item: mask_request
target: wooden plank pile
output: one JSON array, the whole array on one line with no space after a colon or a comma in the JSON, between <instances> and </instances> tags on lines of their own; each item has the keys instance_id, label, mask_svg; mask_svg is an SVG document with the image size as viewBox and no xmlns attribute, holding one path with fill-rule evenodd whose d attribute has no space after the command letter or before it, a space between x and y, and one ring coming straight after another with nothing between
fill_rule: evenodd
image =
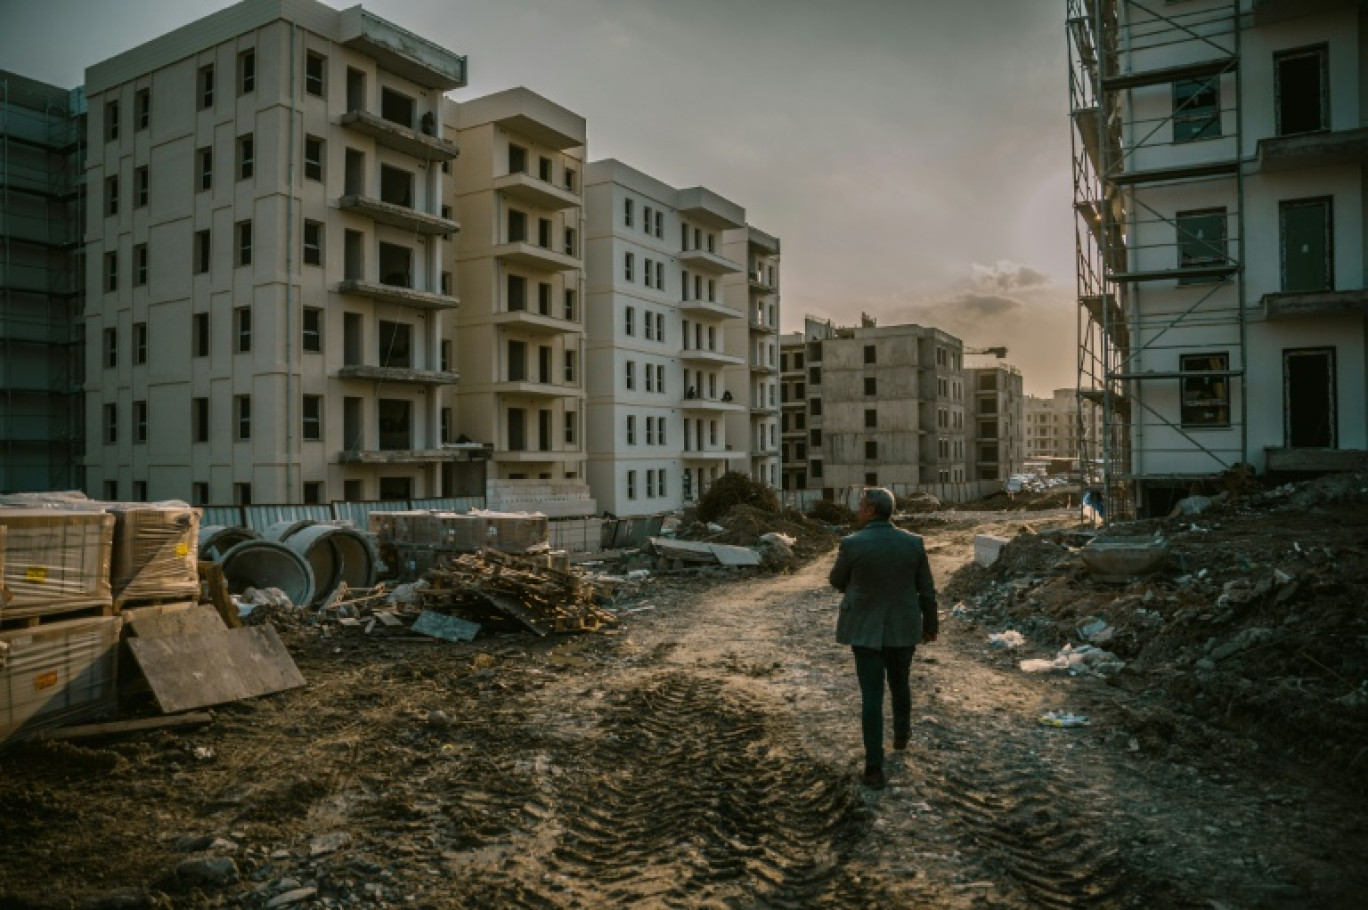
<instances>
[{"instance_id":1,"label":"wooden plank pile","mask_svg":"<svg viewBox=\"0 0 1368 910\"><path fill-rule=\"evenodd\" d=\"M515 620L538 635L544 636L553 632L592 631L617 625L617 617L599 607L596 602L602 593L595 583L583 575L556 566L553 555L519 556L486 549L446 559L425 574L427 587L421 591L422 606L426 609L459 614L473 620L486 622L506 618Z\"/></svg>"}]
</instances>

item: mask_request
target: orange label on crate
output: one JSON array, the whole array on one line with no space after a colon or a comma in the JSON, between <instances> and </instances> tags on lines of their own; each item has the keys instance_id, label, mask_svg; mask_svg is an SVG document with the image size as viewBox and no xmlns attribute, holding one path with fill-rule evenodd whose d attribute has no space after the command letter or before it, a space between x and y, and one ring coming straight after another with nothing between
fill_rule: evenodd
<instances>
[{"instance_id":1,"label":"orange label on crate","mask_svg":"<svg viewBox=\"0 0 1368 910\"><path fill-rule=\"evenodd\" d=\"M34 684L35 691L41 691L57 685L59 681L59 675L57 671L51 671L39 675L35 677Z\"/></svg>"},{"instance_id":2,"label":"orange label on crate","mask_svg":"<svg viewBox=\"0 0 1368 910\"><path fill-rule=\"evenodd\" d=\"M47 568L43 566L29 566L25 572L25 581L29 583L38 584L42 584L46 582L47 578Z\"/></svg>"},{"instance_id":3,"label":"orange label on crate","mask_svg":"<svg viewBox=\"0 0 1368 910\"><path fill-rule=\"evenodd\" d=\"M175 556L178 558L183 558L187 556L189 551L188 545L184 543L176 544L175 551Z\"/></svg>"}]
</instances>

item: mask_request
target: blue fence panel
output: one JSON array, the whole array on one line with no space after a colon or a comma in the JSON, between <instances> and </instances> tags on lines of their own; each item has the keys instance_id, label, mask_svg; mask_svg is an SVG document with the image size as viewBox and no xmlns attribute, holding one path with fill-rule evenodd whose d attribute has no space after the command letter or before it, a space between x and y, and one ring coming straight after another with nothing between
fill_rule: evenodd
<instances>
[{"instance_id":1,"label":"blue fence panel","mask_svg":"<svg viewBox=\"0 0 1368 910\"><path fill-rule=\"evenodd\" d=\"M308 520L327 522L332 520L331 508L323 504L256 504L243 507L248 527L262 533L270 526L278 523Z\"/></svg>"},{"instance_id":2,"label":"blue fence panel","mask_svg":"<svg viewBox=\"0 0 1368 910\"><path fill-rule=\"evenodd\" d=\"M244 527L242 508L236 505L209 505L200 507L201 516L200 527L218 526L229 527Z\"/></svg>"}]
</instances>

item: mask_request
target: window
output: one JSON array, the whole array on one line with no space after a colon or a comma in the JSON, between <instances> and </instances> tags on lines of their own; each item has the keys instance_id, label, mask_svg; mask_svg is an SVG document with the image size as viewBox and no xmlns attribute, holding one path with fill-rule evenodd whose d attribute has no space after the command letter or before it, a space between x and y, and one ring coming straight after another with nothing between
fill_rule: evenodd
<instances>
[{"instance_id":1,"label":"window","mask_svg":"<svg viewBox=\"0 0 1368 910\"><path fill-rule=\"evenodd\" d=\"M250 265L252 261L252 245L253 241L252 230L252 221L239 221L235 226L235 232L237 256L237 266L243 266Z\"/></svg>"},{"instance_id":2,"label":"window","mask_svg":"<svg viewBox=\"0 0 1368 910\"><path fill-rule=\"evenodd\" d=\"M323 253L323 223L318 221L304 220L302 240L303 244L302 256L304 264L311 265L322 265Z\"/></svg>"},{"instance_id":3,"label":"window","mask_svg":"<svg viewBox=\"0 0 1368 910\"><path fill-rule=\"evenodd\" d=\"M564 169L563 184L564 189L573 193L577 191L577 171L568 167Z\"/></svg>"},{"instance_id":4,"label":"window","mask_svg":"<svg viewBox=\"0 0 1368 910\"><path fill-rule=\"evenodd\" d=\"M513 243L525 242L527 238L527 217L525 213L511 208L508 213L508 242Z\"/></svg>"},{"instance_id":5,"label":"window","mask_svg":"<svg viewBox=\"0 0 1368 910\"><path fill-rule=\"evenodd\" d=\"M236 351L240 353L250 352L252 347L252 309L248 306L234 308L234 329L236 340Z\"/></svg>"},{"instance_id":6,"label":"window","mask_svg":"<svg viewBox=\"0 0 1368 910\"><path fill-rule=\"evenodd\" d=\"M644 314L644 337L648 340L654 340L655 334L654 330L655 326L654 314L647 310Z\"/></svg>"},{"instance_id":7,"label":"window","mask_svg":"<svg viewBox=\"0 0 1368 910\"><path fill-rule=\"evenodd\" d=\"M814 366L808 368L808 380L811 384L816 385L821 383L821 368Z\"/></svg>"},{"instance_id":8,"label":"window","mask_svg":"<svg viewBox=\"0 0 1368 910\"><path fill-rule=\"evenodd\" d=\"M1224 266L1226 262L1226 208L1214 208L1198 211L1178 212L1175 217L1179 261L1178 268L1198 270ZM1178 279L1179 285L1206 283L1222 280L1222 274L1208 272L1207 274L1185 275Z\"/></svg>"},{"instance_id":9,"label":"window","mask_svg":"<svg viewBox=\"0 0 1368 910\"><path fill-rule=\"evenodd\" d=\"M624 331L627 336L635 336L635 307L627 306L624 311Z\"/></svg>"},{"instance_id":10,"label":"window","mask_svg":"<svg viewBox=\"0 0 1368 910\"><path fill-rule=\"evenodd\" d=\"M145 364L147 360L148 336L148 327L146 322L138 322L133 324L134 364Z\"/></svg>"},{"instance_id":11,"label":"window","mask_svg":"<svg viewBox=\"0 0 1368 910\"><path fill-rule=\"evenodd\" d=\"M207 505L209 502L209 487L208 483L202 482L194 482L192 485L192 493L193 505Z\"/></svg>"},{"instance_id":12,"label":"window","mask_svg":"<svg viewBox=\"0 0 1368 910\"><path fill-rule=\"evenodd\" d=\"M877 460L878 456L878 445L877 441L871 440L867 440L864 445L865 451L865 460Z\"/></svg>"},{"instance_id":13,"label":"window","mask_svg":"<svg viewBox=\"0 0 1368 910\"><path fill-rule=\"evenodd\" d=\"M137 244L134 248L135 286L146 286L148 278L148 248L147 244Z\"/></svg>"},{"instance_id":14,"label":"window","mask_svg":"<svg viewBox=\"0 0 1368 910\"><path fill-rule=\"evenodd\" d=\"M658 238L663 238L663 212L657 211L654 217L655 236ZM663 494L663 471L662 473L662 496Z\"/></svg>"},{"instance_id":15,"label":"window","mask_svg":"<svg viewBox=\"0 0 1368 910\"><path fill-rule=\"evenodd\" d=\"M576 439L576 428L577 414L573 411L566 411L564 414L564 441L567 446L574 446Z\"/></svg>"},{"instance_id":16,"label":"window","mask_svg":"<svg viewBox=\"0 0 1368 910\"><path fill-rule=\"evenodd\" d=\"M148 420L147 411L147 402L143 400L135 400L133 403L134 443L147 443L147 424Z\"/></svg>"},{"instance_id":17,"label":"window","mask_svg":"<svg viewBox=\"0 0 1368 910\"><path fill-rule=\"evenodd\" d=\"M1328 197L1280 202L1281 267L1282 271L1281 289L1285 292L1329 290L1334 289L1333 258L1333 199Z\"/></svg>"},{"instance_id":18,"label":"window","mask_svg":"<svg viewBox=\"0 0 1368 910\"><path fill-rule=\"evenodd\" d=\"M544 156L539 156L538 176L540 180L547 182L551 182L553 178L553 162L548 158Z\"/></svg>"},{"instance_id":19,"label":"window","mask_svg":"<svg viewBox=\"0 0 1368 910\"><path fill-rule=\"evenodd\" d=\"M543 218L538 219L538 245L546 250L552 248L552 223L549 219Z\"/></svg>"},{"instance_id":20,"label":"window","mask_svg":"<svg viewBox=\"0 0 1368 910\"><path fill-rule=\"evenodd\" d=\"M105 180L105 208L107 216L112 216L117 215L118 211L119 197L119 181L117 176L111 176Z\"/></svg>"},{"instance_id":21,"label":"window","mask_svg":"<svg viewBox=\"0 0 1368 910\"><path fill-rule=\"evenodd\" d=\"M117 252L109 252L104 255L105 290L109 292L117 291L118 286L118 259Z\"/></svg>"},{"instance_id":22,"label":"window","mask_svg":"<svg viewBox=\"0 0 1368 910\"><path fill-rule=\"evenodd\" d=\"M636 445L636 415L626 415L626 445Z\"/></svg>"},{"instance_id":23,"label":"window","mask_svg":"<svg viewBox=\"0 0 1368 910\"><path fill-rule=\"evenodd\" d=\"M1328 49L1323 46L1275 55L1276 128L1278 136L1326 130L1330 128L1328 89Z\"/></svg>"},{"instance_id":24,"label":"window","mask_svg":"<svg viewBox=\"0 0 1368 910\"><path fill-rule=\"evenodd\" d=\"M551 316L552 300L552 287L549 283L543 282L539 282L538 287L538 311L540 315Z\"/></svg>"},{"instance_id":25,"label":"window","mask_svg":"<svg viewBox=\"0 0 1368 910\"><path fill-rule=\"evenodd\" d=\"M307 53L305 63L305 90L309 94L321 97L325 95L325 78L326 60L323 56L313 53Z\"/></svg>"},{"instance_id":26,"label":"window","mask_svg":"<svg viewBox=\"0 0 1368 910\"><path fill-rule=\"evenodd\" d=\"M198 179L198 187L200 191L208 190L212 187L213 165L213 151L211 147L201 147L197 153L199 178Z\"/></svg>"},{"instance_id":27,"label":"window","mask_svg":"<svg viewBox=\"0 0 1368 910\"><path fill-rule=\"evenodd\" d=\"M527 148L510 143L508 150L508 170L510 174L515 174L526 173L527 169Z\"/></svg>"},{"instance_id":28,"label":"window","mask_svg":"<svg viewBox=\"0 0 1368 910\"><path fill-rule=\"evenodd\" d=\"M877 428L877 409L864 409L864 426L867 428Z\"/></svg>"},{"instance_id":29,"label":"window","mask_svg":"<svg viewBox=\"0 0 1368 910\"><path fill-rule=\"evenodd\" d=\"M635 390L635 362L630 360L625 362L625 386L627 390Z\"/></svg>"},{"instance_id":30,"label":"window","mask_svg":"<svg viewBox=\"0 0 1368 910\"><path fill-rule=\"evenodd\" d=\"M107 328L103 330L103 359L105 368L113 368L117 366L118 345L116 328Z\"/></svg>"},{"instance_id":31,"label":"window","mask_svg":"<svg viewBox=\"0 0 1368 910\"><path fill-rule=\"evenodd\" d=\"M816 448L822 446L822 430L819 428L814 428L809 430L809 446Z\"/></svg>"},{"instance_id":32,"label":"window","mask_svg":"<svg viewBox=\"0 0 1368 910\"><path fill-rule=\"evenodd\" d=\"M635 257L633 253L627 252L624 258L624 277L626 281L634 281L635 263Z\"/></svg>"},{"instance_id":33,"label":"window","mask_svg":"<svg viewBox=\"0 0 1368 910\"><path fill-rule=\"evenodd\" d=\"M242 95L253 92L255 87L256 63L254 50L248 50L238 54L238 94Z\"/></svg>"},{"instance_id":34,"label":"window","mask_svg":"<svg viewBox=\"0 0 1368 910\"><path fill-rule=\"evenodd\" d=\"M564 361L564 380L566 384L573 385L577 380L577 365L576 352L572 350L565 350L563 355Z\"/></svg>"},{"instance_id":35,"label":"window","mask_svg":"<svg viewBox=\"0 0 1368 910\"><path fill-rule=\"evenodd\" d=\"M564 292L564 305L563 318L567 321L575 321L577 310L577 297L575 289L566 289Z\"/></svg>"},{"instance_id":36,"label":"window","mask_svg":"<svg viewBox=\"0 0 1368 910\"><path fill-rule=\"evenodd\" d=\"M629 198L624 200L624 226L629 227L633 227L634 217L634 201Z\"/></svg>"},{"instance_id":37,"label":"window","mask_svg":"<svg viewBox=\"0 0 1368 910\"><path fill-rule=\"evenodd\" d=\"M626 475L626 490L628 499L635 499L637 494L637 472L634 470L629 470Z\"/></svg>"},{"instance_id":38,"label":"window","mask_svg":"<svg viewBox=\"0 0 1368 910\"><path fill-rule=\"evenodd\" d=\"M250 179L254 173L254 138L251 133L238 138L237 146L238 152L238 179Z\"/></svg>"},{"instance_id":39,"label":"window","mask_svg":"<svg viewBox=\"0 0 1368 910\"><path fill-rule=\"evenodd\" d=\"M381 92L381 118L411 129L413 128L416 106L413 98L390 89L382 87Z\"/></svg>"},{"instance_id":40,"label":"window","mask_svg":"<svg viewBox=\"0 0 1368 910\"><path fill-rule=\"evenodd\" d=\"M209 355L209 313L198 313L193 315L192 324L192 351L194 357L204 357Z\"/></svg>"},{"instance_id":41,"label":"window","mask_svg":"<svg viewBox=\"0 0 1368 910\"><path fill-rule=\"evenodd\" d=\"M439 346L439 369L444 372L451 370L451 366L452 360L451 356L452 352L452 343L450 339L441 339Z\"/></svg>"},{"instance_id":42,"label":"window","mask_svg":"<svg viewBox=\"0 0 1368 910\"><path fill-rule=\"evenodd\" d=\"M656 340L663 343L666 339L665 332L665 318L663 313L656 313Z\"/></svg>"},{"instance_id":43,"label":"window","mask_svg":"<svg viewBox=\"0 0 1368 910\"><path fill-rule=\"evenodd\" d=\"M655 472L653 468L646 471L646 498L655 498Z\"/></svg>"},{"instance_id":44,"label":"window","mask_svg":"<svg viewBox=\"0 0 1368 910\"><path fill-rule=\"evenodd\" d=\"M244 483L240 482L233 484L234 494L234 503L238 505L250 505L252 502L252 487L250 483Z\"/></svg>"},{"instance_id":45,"label":"window","mask_svg":"<svg viewBox=\"0 0 1368 910\"><path fill-rule=\"evenodd\" d=\"M320 504L324 502L324 484L320 481L308 481L303 484L303 500L305 504Z\"/></svg>"},{"instance_id":46,"label":"window","mask_svg":"<svg viewBox=\"0 0 1368 910\"><path fill-rule=\"evenodd\" d=\"M574 257L577 253L577 232L575 228L566 227L564 231L564 251L565 255Z\"/></svg>"},{"instance_id":47,"label":"window","mask_svg":"<svg viewBox=\"0 0 1368 910\"><path fill-rule=\"evenodd\" d=\"M409 171L383 164L380 168L380 197L382 201L407 208L413 208L415 196L414 189L414 174Z\"/></svg>"},{"instance_id":48,"label":"window","mask_svg":"<svg viewBox=\"0 0 1368 910\"><path fill-rule=\"evenodd\" d=\"M314 441L322 439L322 397L315 395L304 395L302 403L302 439Z\"/></svg>"},{"instance_id":49,"label":"window","mask_svg":"<svg viewBox=\"0 0 1368 910\"><path fill-rule=\"evenodd\" d=\"M313 136L306 136L304 144L304 178L319 181L323 180L323 157L324 142L321 138Z\"/></svg>"},{"instance_id":50,"label":"window","mask_svg":"<svg viewBox=\"0 0 1368 910\"><path fill-rule=\"evenodd\" d=\"M239 440L247 440L251 438L251 395L239 395L234 397L235 438Z\"/></svg>"},{"instance_id":51,"label":"window","mask_svg":"<svg viewBox=\"0 0 1368 910\"><path fill-rule=\"evenodd\" d=\"M148 128L150 121L150 110L151 104L149 88L144 88L137 91L135 95L135 131L143 131Z\"/></svg>"},{"instance_id":52,"label":"window","mask_svg":"<svg viewBox=\"0 0 1368 910\"><path fill-rule=\"evenodd\" d=\"M526 280L525 276L509 274L506 281L506 307L508 311L521 311L526 309Z\"/></svg>"},{"instance_id":53,"label":"window","mask_svg":"<svg viewBox=\"0 0 1368 910\"><path fill-rule=\"evenodd\" d=\"M104 110L105 121L104 125L105 141L116 141L119 137L119 118L120 114L118 101L114 100L106 103Z\"/></svg>"},{"instance_id":54,"label":"window","mask_svg":"<svg viewBox=\"0 0 1368 910\"><path fill-rule=\"evenodd\" d=\"M808 411L813 416L822 416L822 400L819 398L810 398L808 404Z\"/></svg>"},{"instance_id":55,"label":"window","mask_svg":"<svg viewBox=\"0 0 1368 910\"><path fill-rule=\"evenodd\" d=\"M385 367L412 368L414 364L413 353L413 328L410 324L381 320L379 324L378 341L379 345L378 360L380 366Z\"/></svg>"},{"instance_id":56,"label":"window","mask_svg":"<svg viewBox=\"0 0 1368 910\"><path fill-rule=\"evenodd\" d=\"M643 206L642 214L643 230L649 234L651 230L653 210L651 206Z\"/></svg>"},{"instance_id":57,"label":"window","mask_svg":"<svg viewBox=\"0 0 1368 910\"><path fill-rule=\"evenodd\" d=\"M141 208L147 206L150 192L150 175L148 166L143 166L135 169L135 208Z\"/></svg>"},{"instance_id":58,"label":"window","mask_svg":"<svg viewBox=\"0 0 1368 910\"><path fill-rule=\"evenodd\" d=\"M118 442L118 420L117 405L112 403L103 404L103 437L106 444L113 444Z\"/></svg>"},{"instance_id":59,"label":"window","mask_svg":"<svg viewBox=\"0 0 1368 910\"><path fill-rule=\"evenodd\" d=\"M302 336L301 345L303 350L307 352L322 352L322 329L323 309L314 307L304 307L302 317Z\"/></svg>"},{"instance_id":60,"label":"window","mask_svg":"<svg viewBox=\"0 0 1368 910\"><path fill-rule=\"evenodd\" d=\"M196 232L195 253L195 273L206 273L210 270L211 254L211 241L209 229Z\"/></svg>"},{"instance_id":61,"label":"window","mask_svg":"<svg viewBox=\"0 0 1368 910\"><path fill-rule=\"evenodd\" d=\"M379 267L381 283L388 286L413 288L412 272L413 252L409 247L381 242L379 246Z\"/></svg>"},{"instance_id":62,"label":"window","mask_svg":"<svg viewBox=\"0 0 1368 910\"><path fill-rule=\"evenodd\" d=\"M1185 376L1182 381L1181 423L1183 427L1230 427L1230 400L1229 379L1228 375L1201 375L1197 376ZM1180 370L1184 373L1198 372L1209 373L1222 373L1229 370L1229 355L1225 353L1180 355Z\"/></svg>"},{"instance_id":63,"label":"window","mask_svg":"<svg viewBox=\"0 0 1368 910\"><path fill-rule=\"evenodd\" d=\"M876 377L864 377L863 384L864 394L867 396L873 396L877 395L877 382Z\"/></svg>"},{"instance_id":64,"label":"window","mask_svg":"<svg viewBox=\"0 0 1368 910\"><path fill-rule=\"evenodd\" d=\"M202 110L212 108L214 101L215 77L213 64L200 67L198 74L197 83L198 107Z\"/></svg>"},{"instance_id":65,"label":"window","mask_svg":"<svg viewBox=\"0 0 1368 910\"><path fill-rule=\"evenodd\" d=\"M657 262L656 267L656 288L663 291L665 287L664 266L664 262Z\"/></svg>"},{"instance_id":66,"label":"window","mask_svg":"<svg viewBox=\"0 0 1368 910\"><path fill-rule=\"evenodd\" d=\"M863 348L863 360L864 364L876 364L876 346L872 345L865 345Z\"/></svg>"},{"instance_id":67,"label":"window","mask_svg":"<svg viewBox=\"0 0 1368 910\"><path fill-rule=\"evenodd\" d=\"M654 370L651 364L645 364L643 369L645 384L645 392L654 392Z\"/></svg>"},{"instance_id":68,"label":"window","mask_svg":"<svg viewBox=\"0 0 1368 910\"><path fill-rule=\"evenodd\" d=\"M1173 107L1173 142L1180 143L1219 137L1221 133L1220 96L1220 77L1218 75L1205 78L1179 80L1172 83Z\"/></svg>"}]
</instances>

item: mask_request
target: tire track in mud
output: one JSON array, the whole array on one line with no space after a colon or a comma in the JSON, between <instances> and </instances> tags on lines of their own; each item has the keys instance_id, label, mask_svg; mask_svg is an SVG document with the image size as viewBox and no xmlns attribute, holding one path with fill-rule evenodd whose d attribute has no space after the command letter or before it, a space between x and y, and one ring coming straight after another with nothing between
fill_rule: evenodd
<instances>
[{"instance_id":1,"label":"tire track in mud","mask_svg":"<svg viewBox=\"0 0 1368 910\"><path fill-rule=\"evenodd\" d=\"M1077 801L1064 785L1040 770L967 761L947 770L936 789L985 864L1020 889L1033 906L1052 908L1090 907L1105 910L1124 906L1125 874L1119 851L1104 835L1097 833L1098 821L1075 812Z\"/></svg>"},{"instance_id":2,"label":"tire track in mud","mask_svg":"<svg viewBox=\"0 0 1368 910\"><path fill-rule=\"evenodd\" d=\"M728 689L725 681L678 671L652 677L604 707L596 735L554 757L566 773L546 777L551 817L514 846L502 867L473 870L462 876L459 892L466 905L551 907L643 905L684 908L735 907L809 908L890 905L886 895L850 871L855 849L868 832L871 817L849 779L809 760L760 703Z\"/></svg>"}]
</instances>

